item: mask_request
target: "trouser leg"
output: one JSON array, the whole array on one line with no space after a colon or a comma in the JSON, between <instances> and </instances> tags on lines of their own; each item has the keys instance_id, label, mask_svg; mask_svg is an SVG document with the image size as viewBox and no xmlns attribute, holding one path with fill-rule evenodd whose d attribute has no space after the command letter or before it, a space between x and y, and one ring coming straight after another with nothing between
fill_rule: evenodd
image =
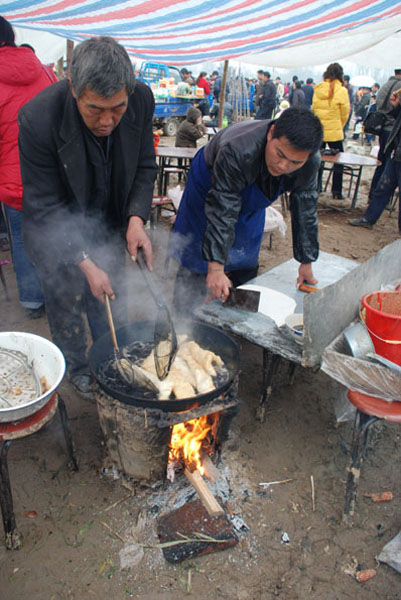
<instances>
[{"instance_id":1,"label":"trouser leg","mask_svg":"<svg viewBox=\"0 0 401 600\"><path fill-rule=\"evenodd\" d=\"M364 217L369 223L374 224L380 217L385 208L389 202L392 195L397 185L400 185L401 167L401 163L397 162L390 158L389 158L386 163L384 171L377 185L372 194L371 201L367 209L364 214Z\"/></svg>"},{"instance_id":2,"label":"trouser leg","mask_svg":"<svg viewBox=\"0 0 401 600\"><path fill-rule=\"evenodd\" d=\"M62 351L66 360L68 376L80 373L85 373L89 371L86 355L87 339L84 319L85 307L85 278L79 268L73 265L67 266L59 266L57 272L39 270L45 299L47 317L53 341Z\"/></svg>"},{"instance_id":3,"label":"trouser leg","mask_svg":"<svg viewBox=\"0 0 401 600\"><path fill-rule=\"evenodd\" d=\"M343 168L343 165L337 165L335 164L333 168L332 194L336 194L341 195L342 193ZM336 149L343 153L343 143L340 139L340 141L328 142L328 146L333 149Z\"/></svg>"},{"instance_id":4,"label":"trouser leg","mask_svg":"<svg viewBox=\"0 0 401 600\"><path fill-rule=\"evenodd\" d=\"M383 131L379 137L379 150L377 158L381 163L380 165L376 167L372 180L369 193L369 198L371 198L372 194L378 183L383 172L384 172L385 164L390 155L390 152L385 153L384 150L391 131Z\"/></svg>"},{"instance_id":5,"label":"trouser leg","mask_svg":"<svg viewBox=\"0 0 401 600\"><path fill-rule=\"evenodd\" d=\"M23 307L29 309L36 309L41 307L44 301L39 278L36 269L29 259L24 248L22 233L22 212L5 205L5 212L11 235L11 240L12 259L17 281L19 299Z\"/></svg>"}]
</instances>

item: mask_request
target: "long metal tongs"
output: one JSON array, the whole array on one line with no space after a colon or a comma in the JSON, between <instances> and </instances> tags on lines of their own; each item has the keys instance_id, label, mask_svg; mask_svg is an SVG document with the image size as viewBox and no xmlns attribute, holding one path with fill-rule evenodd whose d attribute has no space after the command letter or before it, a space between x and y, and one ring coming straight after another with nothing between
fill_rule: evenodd
<instances>
[{"instance_id":1,"label":"long metal tongs","mask_svg":"<svg viewBox=\"0 0 401 600\"><path fill-rule=\"evenodd\" d=\"M157 306L157 312L154 330L154 352L156 372L159 379L163 380L168 374L177 352L178 346L177 337L171 316L166 303L156 284L155 277L147 267L142 249L138 249L138 252L136 261L142 273L148 288Z\"/></svg>"}]
</instances>

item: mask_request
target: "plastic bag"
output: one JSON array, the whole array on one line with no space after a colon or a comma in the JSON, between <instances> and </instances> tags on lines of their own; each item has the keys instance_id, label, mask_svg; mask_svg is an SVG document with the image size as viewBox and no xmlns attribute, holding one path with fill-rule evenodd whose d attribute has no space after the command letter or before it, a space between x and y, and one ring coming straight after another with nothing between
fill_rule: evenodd
<instances>
[{"instance_id":1,"label":"plastic bag","mask_svg":"<svg viewBox=\"0 0 401 600\"><path fill-rule=\"evenodd\" d=\"M178 210L183 192L183 191L180 186L181 185L178 185L174 187L169 189L167 193L168 198L171 200L174 206L176 211L178 211Z\"/></svg>"},{"instance_id":2,"label":"plastic bag","mask_svg":"<svg viewBox=\"0 0 401 600\"><path fill-rule=\"evenodd\" d=\"M286 224L282 215L278 210L271 206L268 206L266 209L265 221L264 232L271 232L277 229L282 237L284 237L287 229L287 224Z\"/></svg>"}]
</instances>

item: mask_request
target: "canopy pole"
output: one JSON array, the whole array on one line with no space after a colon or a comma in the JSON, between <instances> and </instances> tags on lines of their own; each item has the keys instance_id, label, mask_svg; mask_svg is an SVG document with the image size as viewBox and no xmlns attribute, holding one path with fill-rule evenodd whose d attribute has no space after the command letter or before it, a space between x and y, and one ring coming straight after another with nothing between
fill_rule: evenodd
<instances>
[{"instance_id":1,"label":"canopy pole","mask_svg":"<svg viewBox=\"0 0 401 600\"><path fill-rule=\"evenodd\" d=\"M71 58L74 46L74 41L69 39L67 39L66 46L66 60L67 66L66 71L66 75L69 79L70 73L70 68Z\"/></svg>"},{"instance_id":2,"label":"canopy pole","mask_svg":"<svg viewBox=\"0 0 401 600\"><path fill-rule=\"evenodd\" d=\"M219 98L219 104L218 123L218 127L221 128L222 126L224 113L225 91L228 71L228 67L229 61L225 59L224 64L224 69L223 73L222 82Z\"/></svg>"}]
</instances>

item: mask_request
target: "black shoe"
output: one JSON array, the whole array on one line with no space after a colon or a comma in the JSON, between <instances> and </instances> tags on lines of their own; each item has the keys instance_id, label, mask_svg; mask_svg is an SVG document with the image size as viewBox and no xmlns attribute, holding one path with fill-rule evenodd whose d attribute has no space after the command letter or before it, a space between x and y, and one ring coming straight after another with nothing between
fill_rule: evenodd
<instances>
[{"instance_id":1,"label":"black shoe","mask_svg":"<svg viewBox=\"0 0 401 600\"><path fill-rule=\"evenodd\" d=\"M345 198L341 193L337 193L333 192L332 197L333 195L333 199L344 200Z\"/></svg>"},{"instance_id":2,"label":"black shoe","mask_svg":"<svg viewBox=\"0 0 401 600\"><path fill-rule=\"evenodd\" d=\"M44 306L42 305L41 307L33 309L26 309L26 314L27 318L32 320L41 318L44 314Z\"/></svg>"},{"instance_id":3,"label":"black shoe","mask_svg":"<svg viewBox=\"0 0 401 600\"><path fill-rule=\"evenodd\" d=\"M348 223L353 226L367 228L367 229L371 229L373 228L373 224L368 221L363 217L359 218L351 219L348 219Z\"/></svg>"},{"instance_id":4,"label":"black shoe","mask_svg":"<svg viewBox=\"0 0 401 600\"><path fill-rule=\"evenodd\" d=\"M93 400L94 396L92 385L92 379L91 375L87 374L79 374L71 376L69 380L72 386L77 393L82 397L86 399Z\"/></svg>"}]
</instances>

